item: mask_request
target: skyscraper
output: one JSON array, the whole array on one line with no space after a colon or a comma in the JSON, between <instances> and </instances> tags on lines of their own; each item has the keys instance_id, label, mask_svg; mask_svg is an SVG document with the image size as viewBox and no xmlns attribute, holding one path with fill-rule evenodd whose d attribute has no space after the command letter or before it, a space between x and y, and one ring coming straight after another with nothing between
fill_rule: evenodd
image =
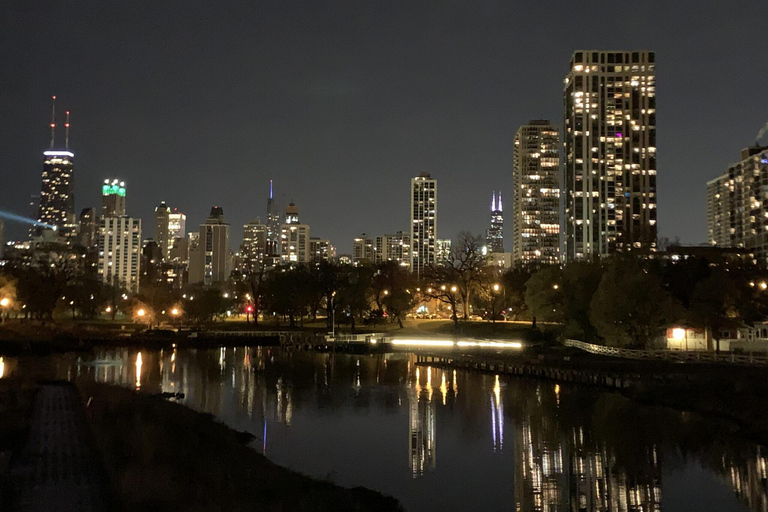
<instances>
[{"instance_id":1,"label":"skyscraper","mask_svg":"<svg viewBox=\"0 0 768 512\"><path fill-rule=\"evenodd\" d=\"M299 212L298 208L293 202L287 206L285 215L286 223L281 226L280 231L281 247L280 254L283 262L298 263L308 263L310 260L310 249L309 245L310 233L310 229L308 225L299 223Z\"/></svg>"},{"instance_id":2,"label":"skyscraper","mask_svg":"<svg viewBox=\"0 0 768 512\"><path fill-rule=\"evenodd\" d=\"M267 245L267 226L258 219L254 219L243 226L243 240L241 248L244 270L247 271L253 271L263 264Z\"/></svg>"},{"instance_id":3,"label":"skyscraper","mask_svg":"<svg viewBox=\"0 0 768 512\"><path fill-rule=\"evenodd\" d=\"M210 214L204 223L200 225L196 244L190 243L190 260L189 283L201 283L208 285L225 282L231 274L232 259L229 239L230 231L230 226L225 220L222 207L215 206L211 208Z\"/></svg>"},{"instance_id":4,"label":"skyscraper","mask_svg":"<svg viewBox=\"0 0 768 512\"><path fill-rule=\"evenodd\" d=\"M170 256L171 241L170 234L170 209L166 204L164 200L155 209L154 239L159 249L162 261L168 261Z\"/></svg>"},{"instance_id":5,"label":"skyscraper","mask_svg":"<svg viewBox=\"0 0 768 512\"><path fill-rule=\"evenodd\" d=\"M126 192L125 183L116 179L111 180L105 179L102 188L102 216L121 216L126 215L126 208L125 204Z\"/></svg>"},{"instance_id":6,"label":"skyscraper","mask_svg":"<svg viewBox=\"0 0 768 512\"><path fill-rule=\"evenodd\" d=\"M331 244L329 239L322 239L318 237L312 237L309 239L310 255L310 262L314 263L318 263L322 261L332 261L336 256L336 250Z\"/></svg>"},{"instance_id":7,"label":"skyscraper","mask_svg":"<svg viewBox=\"0 0 768 512\"><path fill-rule=\"evenodd\" d=\"M364 262L373 264L378 263L377 259L375 242L374 238L363 233L361 235L353 239L353 249L352 260L354 264L360 264Z\"/></svg>"},{"instance_id":8,"label":"skyscraper","mask_svg":"<svg viewBox=\"0 0 768 512\"><path fill-rule=\"evenodd\" d=\"M580 51L573 53L565 82L564 97L565 108L564 157L565 231L564 248L567 261L603 256L614 252L631 250L652 251L656 249L657 225L656 172L655 53L648 51Z\"/></svg>"},{"instance_id":9,"label":"skyscraper","mask_svg":"<svg viewBox=\"0 0 768 512\"><path fill-rule=\"evenodd\" d=\"M495 191L492 193L491 214L491 221L490 228L486 230L486 245L488 252L495 253L500 253L504 252L503 241L503 214L502 195L500 190L497 199Z\"/></svg>"},{"instance_id":10,"label":"skyscraper","mask_svg":"<svg viewBox=\"0 0 768 512\"><path fill-rule=\"evenodd\" d=\"M742 150L740 161L732 166L723 174L707 183L707 203L708 241L713 245L748 249L753 254L759 264L768 264L768 210L763 201L763 188L768 175L768 147L754 146Z\"/></svg>"},{"instance_id":11,"label":"skyscraper","mask_svg":"<svg viewBox=\"0 0 768 512\"><path fill-rule=\"evenodd\" d=\"M99 218L94 208L90 207L82 210L80 214L79 223L80 244L87 248L91 248L97 245L98 241L99 222Z\"/></svg>"},{"instance_id":12,"label":"skyscraper","mask_svg":"<svg viewBox=\"0 0 768 512\"><path fill-rule=\"evenodd\" d=\"M517 129L514 139L513 174L513 191L512 198L514 215L512 224L513 252L513 262L525 265L550 264L559 264L560 252L560 212L559 147L558 130L547 120L533 120Z\"/></svg>"},{"instance_id":13,"label":"skyscraper","mask_svg":"<svg viewBox=\"0 0 768 512\"><path fill-rule=\"evenodd\" d=\"M409 235L399 231L396 233L376 237L375 248L376 263L380 263L390 261L394 261L403 267L408 267L410 263L411 244Z\"/></svg>"},{"instance_id":14,"label":"skyscraper","mask_svg":"<svg viewBox=\"0 0 768 512\"><path fill-rule=\"evenodd\" d=\"M43 229L48 226L53 226L61 236L72 239L77 233L77 226L74 202L74 153L69 150L69 112L66 113L65 134L65 149L55 149L55 95L52 99L51 138L49 150L44 151L44 162L42 174L42 183L37 218L38 222L47 226L37 226L30 231L34 235L40 235Z\"/></svg>"},{"instance_id":15,"label":"skyscraper","mask_svg":"<svg viewBox=\"0 0 768 512\"><path fill-rule=\"evenodd\" d=\"M410 231L411 246L410 269L420 278L427 266L436 262L437 216L437 180L432 178L428 172L422 172L419 176L411 179L410 194L410 218L411 222Z\"/></svg>"},{"instance_id":16,"label":"skyscraper","mask_svg":"<svg viewBox=\"0 0 768 512\"><path fill-rule=\"evenodd\" d=\"M175 207L169 215L168 230L168 234L171 247L174 245L177 238L186 238L186 215L178 211Z\"/></svg>"},{"instance_id":17,"label":"skyscraper","mask_svg":"<svg viewBox=\"0 0 768 512\"><path fill-rule=\"evenodd\" d=\"M273 257L279 254L280 246L280 226L279 213L273 197L273 181L270 179L270 188L267 206L267 224L266 255Z\"/></svg>"}]
</instances>

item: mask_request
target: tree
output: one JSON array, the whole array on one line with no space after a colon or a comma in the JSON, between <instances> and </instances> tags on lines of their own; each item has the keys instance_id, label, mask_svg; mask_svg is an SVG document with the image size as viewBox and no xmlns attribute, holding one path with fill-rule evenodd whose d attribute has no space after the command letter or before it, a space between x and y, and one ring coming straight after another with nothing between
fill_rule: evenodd
<instances>
[{"instance_id":1,"label":"tree","mask_svg":"<svg viewBox=\"0 0 768 512\"><path fill-rule=\"evenodd\" d=\"M564 319L564 300L562 288L563 274L561 269L556 266L546 266L535 272L525 284L525 302L532 315L534 327L537 319L544 321L561 323Z\"/></svg>"},{"instance_id":2,"label":"tree","mask_svg":"<svg viewBox=\"0 0 768 512\"><path fill-rule=\"evenodd\" d=\"M647 348L662 334L668 323L677 319L680 310L679 305L663 288L660 279L634 261L613 262L602 277L600 283L591 301L590 310L590 319L600 336L611 346L642 348Z\"/></svg>"},{"instance_id":3,"label":"tree","mask_svg":"<svg viewBox=\"0 0 768 512\"><path fill-rule=\"evenodd\" d=\"M343 268L339 281L339 288L334 302L342 312L348 314L351 322L351 330L355 333L356 320L362 319L363 315L370 310L371 298L370 293L373 274L373 268L367 265L363 265L355 267L347 266Z\"/></svg>"},{"instance_id":4,"label":"tree","mask_svg":"<svg viewBox=\"0 0 768 512\"><path fill-rule=\"evenodd\" d=\"M372 280L372 288L376 303L379 309L386 309L392 322L398 321L399 328L403 328L402 317L418 303L415 280L413 275L395 261L388 261L378 265Z\"/></svg>"},{"instance_id":5,"label":"tree","mask_svg":"<svg viewBox=\"0 0 768 512\"><path fill-rule=\"evenodd\" d=\"M458 279L458 269L451 265L433 265L426 268L424 282L421 287L423 295L431 299L437 300L442 303L448 305L451 312L451 317L455 328L458 328L458 305L460 301L459 289L456 283Z\"/></svg>"},{"instance_id":6,"label":"tree","mask_svg":"<svg viewBox=\"0 0 768 512\"><path fill-rule=\"evenodd\" d=\"M716 351L720 352L720 329L730 324L739 315L738 306L742 296L738 286L726 273L718 269L709 276L697 283L690 298L689 317L696 323L711 331L716 344Z\"/></svg>"},{"instance_id":7,"label":"tree","mask_svg":"<svg viewBox=\"0 0 768 512\"><path fill-rule=\"evenodd\" d=\"M475 302L480 309L484 310L487 319L495 323L496 320L501 318L507 307L507 302L506 287L503 278L502 270L498 267L490 266L485 266L481 271L481 279L475 295Z\"/></svg>"}]
</instances>

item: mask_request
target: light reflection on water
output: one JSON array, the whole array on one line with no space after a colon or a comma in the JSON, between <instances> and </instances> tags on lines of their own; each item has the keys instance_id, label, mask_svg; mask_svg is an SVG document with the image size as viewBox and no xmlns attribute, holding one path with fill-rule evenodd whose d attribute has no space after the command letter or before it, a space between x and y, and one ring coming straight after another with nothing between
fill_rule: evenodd
<instances>
[{"instance_id":1,"label":"light reflection on water","mask_svg":"<svg viewBox=\"0 0 768 512\"><path fill-rule=\"evenodd\" d=\"M723 441L718 425L690 414L638 405L615 394L541 381L516 379L415 365L415 358L408 354L365 356L282 351L264 347L207 350L137 351L128 348L97 352L93 362L72 354L53 359L58 377L111 383L147 392L185 393L185 405L213 414L232 427L255 435L254 447L279 464L347 486L363 485L397 497L410 510L660 511L666 510L768 511L767 459L757 446L733 440Z\"/></svg>"}]
</instances>

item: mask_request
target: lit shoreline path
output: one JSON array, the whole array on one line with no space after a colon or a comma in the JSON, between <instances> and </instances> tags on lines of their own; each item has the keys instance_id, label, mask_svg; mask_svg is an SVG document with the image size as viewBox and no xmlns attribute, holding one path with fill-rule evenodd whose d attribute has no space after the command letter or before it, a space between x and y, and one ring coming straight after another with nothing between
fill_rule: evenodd
<instances>
[{"instance_id":1,"label":"lit shoreline path","mask_svg":"<svg viewBox=\"0 0 768 512\"><path fill-rule=\"evenodd\" d=\"M19 482L16 509L22 511L64 512L69 511L103 511L108 510L104 481L100 471L100 463L92 443L82 404L74 388L67 384L48 384L42 386L36 396L30 422L30 434L21 456L12 469L13 478Z\"/></svg>"}]
</instances>

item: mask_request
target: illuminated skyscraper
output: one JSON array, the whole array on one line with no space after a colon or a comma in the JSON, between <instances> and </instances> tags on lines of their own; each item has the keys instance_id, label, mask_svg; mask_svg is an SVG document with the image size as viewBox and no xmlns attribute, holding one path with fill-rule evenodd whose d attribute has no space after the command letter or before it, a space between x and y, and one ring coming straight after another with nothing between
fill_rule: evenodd
<instances>
[{"instance_id":1,"label":"illuminated skyscraper","mask_svg":"<svg viewBox=\"0 0 768 512\"><path fill-rule=\"evenodd\" d=\"M310 251L310 262L314 263L318 263L321 261L331 261L335 259L336 255L336 250L331 244L329 239L322 239L318 237L311 237L309 241Z\"/></svg>"},{"instance_id":2,"label":"illuminated skyscraper","mask_svg":"<svg viewBox=\"0 0 768 512\"><path fill-rule=\"evenodd\" d=\"M503 253L504 249L503 245L504 241L503 236L503 214L502 195L500 190L497 199L495 190L492 195L491 212L491 223L490 228L486 230L486 245L488 252L495 253Z\"/></svg>"},{"instance_id":3,"label":"illuminated skyscraper","mask_svg":"<svg viewBox=\"0 0 768 512\"><path fill-rule=\"evenodd\" d=\"M514 137L513 180L513 193L512 197L514 214L512 226L513 250L513 262L528 265L544 264L548 265L559 263L560 253L560 214L559 145L558 130L548 120L534 120L519 128Z\"/></svg>"},{"instance_id":4,"label":"illuminated skyscraper","mask_svg":"<svg viewBox=\"0 0 768 512\"><path fill-rule=\"evenodd\" d=\"M109 216L121 216L126 215L126 208L125 204L126 196L126 192L125 183L116 179L105 179L102 188L102 217Z\"/></svg>"},{"instance_id":5,"label":"illuminated skyscraper","mask_svg":"<svg viewBox=\"0 0 768 512\"><path fill-rule=\"evenodd\" d=\"M281 247L280 254L283 262L298 263L308 263L310 260L310 230L309 226L299 222L299 212L298 208L293 202L287 206L285 215L286 223L281 226L280 231Z\"/></svg>"},{"instance_id":6,"label":"illuminated skyscraper","mask_svg":"<svg viewBox=\"0 0 768 512\"><path fill-rule=\"evenodd\" d=\"M163 261L168 261L170 255L171 241L169 228L170 224L170 209L163 200L160 205L155 208L154 239L160 251L161 257Z\"/></svg>"},{"instance_id":7,"label":"illuminated skyscraper","mask_svg":"<svg viewBox=\"0 0 768 512\"><path fill-rule=\"evenodd\" d=\"M403 267L408 267L410 263L411 244L409 235L399 231L396 233L376 237L375 246L375 251L376 263L380 263L390 261L394 261Z\"/></svg>"},{"instance_id":8,"label":"illuminated skyscraper","mask_svg":"<svg viewBox=\"0 0 768 512\"><path fill-rule=\"evenodd\" d=\"M258 219L254 219L243 226L243 240L241 248L243 268L246 271L252 271L258 268L264 261L267 238L267 226Z\"/></svg>"},{"instance_id":9,"label":"illuminated skyscraper","mask_svg":"<svg viewBox=\"0 0 768 512\"><path fill-rule=\"evenodd\" d=\"M52 117L50 125L51 131L50 149L44 152L44 162L42 176L42 183L37 218L39 223L54 227L62 237L71 238L77 235L77 224L74 201L74 153L69 150L68 132L69 128L69 112L66 113L67 119L65 125L65 149L55 149L54 135L55 131L55 96L53 96ZM30 231L34 235L39 235L46 226L38 226Z\"/></svg>"},{"instance_id":10,"label":"illuminated skyscraper","mask_svg":"<svg viewBox=\"0 0 768 512\"><path fill-rule=\"evenodd\" d=\"M230 225L225 222L222 207L214 206L205 222L200 225L197 243L190 245L189 283L201 283L208 285L225 282L231 274L232 258L229 239L230 231Z\"/></svg>"},{"instance_id":11,"label":"illuminated skyscraper","mask_svg":"<svg viewBox=\"0 0 768 512\"><path fill-rule=\"evenodd\" d=\"M420 277L427 266L436 263L437 217L437 179L432 179L429 173L423 171L419 176L411 179L410 194L410 218L411 222L410 231L411 246L410 269Z\"/></svg>"},{"instance_id":12,"label":"illuminated skyscraper","mask_svg":"<svg viewBox=\"0 0 768 512\"><path fill-rule=\"evenodd\" d=\"M630 250L655 251L657 234L656 159L656 144L655 53L648 51L580 51L573 53L564 89L565 116L564 139L564 248L566 261L586 259Z\"/></svg>"},{"instance_id":13,"label":"illuminated skyscraper","mask_svg":"<svg viewBox=\"0 0 768 512\"><path fill-rule=\"evenodd\" d=\"M270 188L267 206L267 223L266 254L273 257L279 254L280 246L280 224L279 213L273 197L273 183L270 179Z\"/></svg>"},{"instance_id":14,"label":"illuminated skyscraper","mask_svg":"<svg viewBox=\"0 0 768 512\"><path fill-rule=\"evenodd\" d=\"M354 264L369 263L373 264L377 263L375 242L374 238L364 233L353 239L353 249L352 260Z\"/></svg>"}]
</instances>

